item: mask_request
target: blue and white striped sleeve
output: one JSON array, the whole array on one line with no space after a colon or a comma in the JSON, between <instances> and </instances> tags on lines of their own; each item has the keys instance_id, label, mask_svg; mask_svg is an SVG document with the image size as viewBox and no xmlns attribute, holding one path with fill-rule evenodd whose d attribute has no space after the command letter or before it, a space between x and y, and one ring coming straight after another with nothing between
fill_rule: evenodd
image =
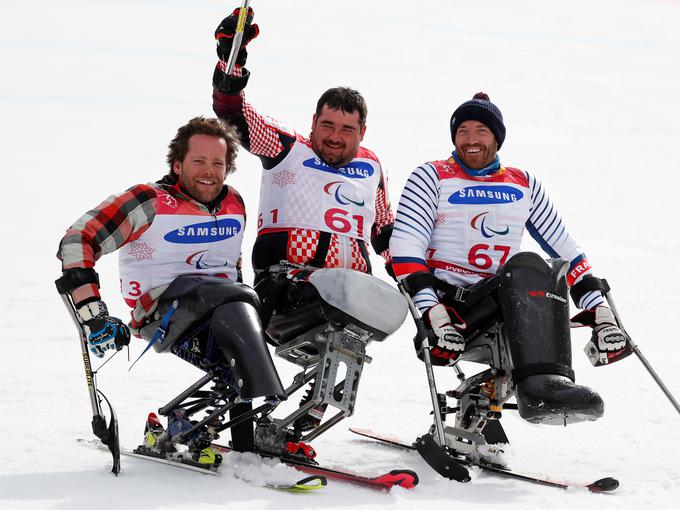
<instances>
[{"instance_id":1,"label":"blue and white striped sleeve","mask_svg":"<svg viewBox=\"0 0 680 510\"><path fill-rule=\"evenodd\" d=\"M573 285L588 275L593 275L584 253L580 246L571 236L567 230L562 219L558 213L539 180L532 175L526 172L531 196L531 204L529 217L526 223L527 230L549 256L555 258L562 258L569 261L569 272L578 267L579 271L576 278L570 279L569 284ZM603 296L600 291L590 291L580 298L577 307L583 309L588 309L601 305L607 305Z\"/></svg>"},{"instance_id":2,"label":"blue and white striped sleeve","mask_svg":"<svg viewBox=\"0 0 680 510\"><path fill-rule=\"evenodd\" d=\"M413 273L421 271L429 271L426 261L426 255L435 222L440 192L440 184L436 169L430 164L424 164L416 169L409 177L400 198L390 243L390 247L395 275L399 280ZM429 287L421 290L413 296L414 303L422 313L439 302L435 290Z\"/></svg>"}]
</instances>

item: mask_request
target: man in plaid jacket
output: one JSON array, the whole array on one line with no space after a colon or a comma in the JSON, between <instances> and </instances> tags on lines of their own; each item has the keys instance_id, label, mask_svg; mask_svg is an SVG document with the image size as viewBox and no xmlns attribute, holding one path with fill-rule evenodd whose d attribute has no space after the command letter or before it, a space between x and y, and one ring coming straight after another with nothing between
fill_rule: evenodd
<instances>
[{"instance_id":1,"label":"man in plaid jacket","mask_svg":"<svg viewBox=\"0 0 680 510\"><path fill-rule=\"evenodd\" d=\"M199 367L229 361L230 370L239 384L239 395L247 401L230 410L232 418L251 409L250 399L261 396L285 396L258 321L247 341L235 347L229 324L233 317L229 305L236 301L258 308L259 302L254 290L240 283L241 244L246 218L244 203L237 191L223 182L234 169L238 146L236 129L217 119L198 117L181 127L170 144L167 159L170 171L158 182L133 186L123 193L113 195L78 219L67 231L60 244L57 256L62 262L63 275L61 282L71 296L92 353L102 358L108 350L118 350L129 343L130 331L148 341L159 351L168 350ZM110 315L99 293L99 280L93 266L100 256L115 251L119 254L121 290L125 301L132 309L130 326ZM232 428L235 449L252 450L252 424L251 420ZM215 460L215 455L202 447L196 456Z\"/></svg>"}]
</instances>

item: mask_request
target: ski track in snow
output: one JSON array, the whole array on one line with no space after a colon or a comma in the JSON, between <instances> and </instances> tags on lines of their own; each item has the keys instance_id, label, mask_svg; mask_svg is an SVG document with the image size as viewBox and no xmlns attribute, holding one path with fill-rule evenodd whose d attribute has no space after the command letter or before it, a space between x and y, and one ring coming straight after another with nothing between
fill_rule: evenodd
<instances>
[{"instance_id":1,"label":"ski track in snow","mask_svg":"<svg viewBox=\"0 0 680 510\"><path fill-rule=\"evenodd\" d=\"M90 414L77 337L51 282L60 274L54 254L65 228L90 207L135 183L155 180L165 173L165 147L179 125L197 114L211 115L211 77L215 58L211 33L219 20L235 6L221 1L26 1L3 6L0 96L4 185L0 190L3 234L0 369L0 509L100 509L318 508L477 508L568 509L674 508L680 495L679 417L635 358L594 370L581 351L588 333L573 332L573 358L578 382L598 389L607 404L603 420L562 428L530 425L508 411L502 421L513 444L507 453L515 469L588 482L607 475L621 479L621 489L609 495L551 489L473 472L473 482L462 485L441 479L415 454L371 443L346 431L348 426L366 427L411 439L427 430L430 410L424 370L412 349L413 326L408 322L392 337L367 349L374 360L364 371L355 415L314 442L321 462L371 473L402 467L417 470L421 484L411 492L397 488L387 493L331 482L323 492L306 495L282 494L233 479L231 469L257 481L300 478L296 471L245 456L227 457L221 477L209 477L123 457L123 474L114 479L107 455L76 445L76 437L90 437ZM330 2L252 2L263 33L250 46L248 97L258 109L307 134L317 97L328 87L345 83L364 93L370 110L364 145L377 153L390 174L390 194L395 207L408 173L423 161L445 158L451 149L447 122L455 107L481 89L503 110L509 133L500 155L503 162L535 173L542 180L570 230L585 249L598 274L609 279L626 327L674 394L680 395L677 373L680 345L674 322L679 304L677 269L680 174L677 165L680 71L680 2L668 0L580 0L560 5L532 0L469 3L434 0L419 3L386 0ZM130 373L123 351L100 374L99 385L117 409L123 445L130 447L141 441L145 417L199 377L199 372L171 355L148 354ZM254 239L259 182L258 160L242 151L230 182L244 195L250 216L244 244L246 262ZM97 263L104 297L112 313L124 318L128 312L118 295L116 256L107 256ZM456 385L453 373L438 370L440 391ZM290 381L294 368L277 359L284 382ZM135 360L144 346L136 340L129 355ZM388 279L376 257L376 276ZM246 281L252 281L252 270L246 265Z\"/></svg>"}]
</instances>

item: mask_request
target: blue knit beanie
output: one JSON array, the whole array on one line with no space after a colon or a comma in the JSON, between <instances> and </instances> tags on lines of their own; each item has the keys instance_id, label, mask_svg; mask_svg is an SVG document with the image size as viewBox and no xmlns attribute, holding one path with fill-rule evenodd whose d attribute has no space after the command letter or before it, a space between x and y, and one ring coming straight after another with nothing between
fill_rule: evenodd
<instances>
[{"instance_id":1,"label":"blue knit beanie","mask_svg":"<svg viewBox=\"0 0 680 510\"><path fill-rule=\"evenodd\" d=\"M460 105L454 112L451 118L450 124L452 141L455 143L455 135L457 130L461 123L468 120L474 120L482 123L488 127L494 135L498 145L498 150L502 146L506 133L502 115L498 107L491 102L489 96L483 92L479 92L470 100Z\"/></svg>"}]
</instances>

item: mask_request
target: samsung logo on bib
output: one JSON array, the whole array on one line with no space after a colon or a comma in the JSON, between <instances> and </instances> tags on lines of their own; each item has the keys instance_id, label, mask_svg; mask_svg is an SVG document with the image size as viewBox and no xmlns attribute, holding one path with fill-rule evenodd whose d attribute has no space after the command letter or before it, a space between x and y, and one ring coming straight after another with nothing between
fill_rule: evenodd
<instances>
[{"instance_id":1,"label":"samsung logo on bib","mask_svg":"<svg viewBox=\"0 0 680 510\"><path fill-rule=\"evenodd\" d=\"M454 193L449 197L448 202L452 204L500 204L516 202L524 196L521 190L508 186L487 186L481 185L467 187Z\"/></svg>"},{"instance_id":2,"label":"samsung logo on bib","mask_svg":"<svg viewBox=\"0 0 680 510\"><path fill-rule=\"evenodd\" d=\"M165 240L172 243L187 244L209 243L221 241L232 237L238 234L241 230L241 223L237 220L228 218L215 221L210 221L181 227L170 232L163 236Z\"/></svg>"},{"instance_id":3,"label":"samsung logo on bib","mask_svg":"<svg viewBox=\"0 0 680 510\"><path fill-rule=\"evenodd\" d=\"M368 163L359 161L355 161L345 166L337 168L332 167L326 164L318 158L311 158L304 161L302 166L322 171L351 178L367 178L373 175L374 169L372 165Z\"/></svg>"}]
</instances>

